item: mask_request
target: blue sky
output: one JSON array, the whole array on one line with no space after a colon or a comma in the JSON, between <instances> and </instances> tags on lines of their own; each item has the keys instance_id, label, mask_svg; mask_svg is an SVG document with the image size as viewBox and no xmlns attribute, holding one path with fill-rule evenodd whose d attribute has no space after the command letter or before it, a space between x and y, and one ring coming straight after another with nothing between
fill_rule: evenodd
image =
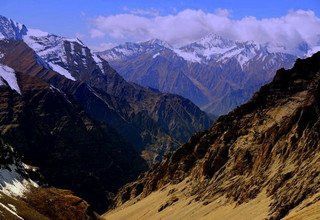
<instances>
[{"instance_id":1,"label":"blue sky","mask_svg":"<svg viewBox=\"0 0 320 220\"><path fill-rule=\"evenodd\" d=\"M229 19L235 20L240 20L245 17L252 16L259 20L266 18L276 18L287 15L289 11L304 10L312 10L318 18L320 14L320 0L275 0L261 1L253 0L249 1L229 0L176 0L112 0L22 0L1 0L0 14L11 18L25 24L29 27L36 28L49 32L68 37L78 36L86 43L91 46L97 46L105 43L111 43L115 44L130 40L144 40L139 36L135 35L132 30L129 32L125 32L127 27L123 26L123 29L111 35L108 34L112 25L107 29L102 22L110 23L115 21L116 17L111 17L120 14L129 14L134 15L138 20L138 17L152 19L158 16L166 17L170 15L174 16L183 11L190 9L194 11L200 10L205 13L211 13L215 14L222 11L221 8L227 10L227 15ZM107 20L100 20L99 25L95 19L99 16L103 16ZM94 34L94 30L105 33L100 35ZM130 17L122 17L122 19L130 19ZM128 37L122 37L126 33ZM108 18L114 18L112 21ZM149 32L150 30L142 30ZM176 41L172 40L173 44ZM130 21L125 22L130 23Z\"/></svg>"}]
</instances>

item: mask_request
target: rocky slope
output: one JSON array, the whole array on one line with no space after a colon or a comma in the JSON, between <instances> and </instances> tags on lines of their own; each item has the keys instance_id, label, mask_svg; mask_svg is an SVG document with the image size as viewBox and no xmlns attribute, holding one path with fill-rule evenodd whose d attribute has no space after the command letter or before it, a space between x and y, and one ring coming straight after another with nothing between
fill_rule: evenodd
<instances>
[{"instance_id":1,"label":"rocky slope","mask_svg":"<svg viewBox=\"0 0 320 220\"><path fill-rule=\"evenodd\" d=\"M241 211L247 210L248 217L254 213L262 219L281 219L293 210L291 216L302 214L305 208L310 215L320 201L320 138L319 134L320 124L320 52L304 60L298 59L292 69L288 70L282 69L278 70L272 82L262 87L249 102L243 105L227 115L220 117L214 125L206 131L194 135L189 142L185 144L163 162L152 169L136 181L125 186L118 192L114 205L118 206L129 200L134 200L138 206L145 200L152 201L152 192L161 193L166 191L165 202L161 206L153 205L152 209L140 213L141 218L148 213L159 213L164 212L164 219L179 215L175 212L186 213L185 218L192 218L192 213L187 211L189 206L195 213L199 208L207 211L199 214L196 218L212 218L221 214L221 218L228 216L232 219L239 219ZM133 210L125 205L114 211L124 214L128 210ZM187 204L181 201L183 197L189 199ZM313 216L316 220L317 215L315 211ZM106 216L112 219L112 213ZM266 212L261 214L258 210Z\"/></svg>"},{"instance_id":2,"label":"rocky slope","mask_svg":"<svg viewBox=\"0 0 320 220\"><path fill-rule=\"evenodd\" d=\"M149 86L167 92L178 94L189 99L211 114L218 115L225 114L233 109L249 100L256 91L263 85L271 80L276 70L282 67L288 68L292 66L296 56L281 52L272 52L268 45L261 45L254 42L236 42L211 34L195 42L177 49L160 40L155 40L139 43L127 43L105 51L96 53L106 60L127 80L132 81L142 85Z\"/></svg>"},{"instance_id":3,"label":"rocky slope","mask_svg":"<svg viewBox=\"0 0 320 220\"><path fill-rule=\"evenodd\" d=\"M142 87L126 81L115 71L109 65L105 60L95 55L78 39L68 39L37 30L29 29L4 17L0 18L3 27L2 34L6 40L2 42L2 54L5 54L2 60L5 64L24 73L27 72L42 79L74 97L87 113L96 120L104 122L115 128L120 135L134 145L135 149L142 154L149 163L161 160L162 155L174 149L187 140L195 132L207 128L211 122L207 115L190 101L177 95L166 94L150 88ZM17 62L18 56L24 56L24 62Z\"/></svg>"},{"instance_id":4,"label":"rocky slope","mask_svg":"<svg viewBox=\"0 0 320 220\"><path fill-rule=\"evenodd\" d=\"M26 164L22 162L23 158L21 154L17 153L13 147L4 142L4 140L0 139L0 150L1 154L0 159L0 219L83 219L95 219L99 218L97 214L95 214L87 202L78 197L74 196L70 191L53 188L43 187L39 186L36 182L42 181L37 170L37 168Z\"/></svg>"},{"instance_id":5,"label":"rocky slope","mask_svg":"<svg viewBox=\"0 0 320 220\"><path fill-rule=\"evenodd\" d=\"M145 161L141 158L131 145L124 141L112 128L91 119L71 96L34 76L19 72L15 72L11 69L10 74L14 74L20 93L6 85L1 85L0 106L0 126L1 138L23 156L25 162L39 168L46 182L51 186L70 189L90 203L96 211L101 212L108 206L112 193L125 183L137 177L146 167ZM1 73L2 80L6 83L9 82L3 78ZM21 65L23 65L23 57L21 57Z\"/></svg>"}]
</instances>

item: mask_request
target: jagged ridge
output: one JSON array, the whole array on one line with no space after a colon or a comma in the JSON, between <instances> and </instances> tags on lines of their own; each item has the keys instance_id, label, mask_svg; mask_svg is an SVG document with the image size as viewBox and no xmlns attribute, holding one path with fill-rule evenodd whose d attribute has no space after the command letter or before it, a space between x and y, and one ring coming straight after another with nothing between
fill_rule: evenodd
<instances>
[{"instance_id":1,"label":"jagged ridge","mask_svg":"<svg viewBox=\"0 0 320 220\"><path fill-rule=\"evenodd\" d=\"M217 115L225 114L249 100L256 91L263 85L271 80L276 70L282 67L286 68L291 67L295 60L296 56L283 52L271 52L269 46L260 44L253 42L237 42L212 34L200 40L177 49L172 48L164 43L156 43L159 41L150 41L138 43L127 43L102 52L97 52L101 57L105 59L127 80L132 81L145 86L149 86L160 90L160 91L178 94L191 100L207 112Z\"/></svg>"}]
</instances>

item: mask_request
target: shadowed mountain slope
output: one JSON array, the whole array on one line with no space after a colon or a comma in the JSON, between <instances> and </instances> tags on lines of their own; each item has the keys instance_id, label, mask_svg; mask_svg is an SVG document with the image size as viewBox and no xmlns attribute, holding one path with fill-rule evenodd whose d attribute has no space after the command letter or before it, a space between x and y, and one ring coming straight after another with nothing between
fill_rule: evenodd
<instances>
[{"instance_id":1,"label":"shadowed mountain slope","mask_svg":"<svg viewBox=\"0 0 320 220\"><path fill-rule=\"evenodd\" d=\"M0 124L1 138L23 156L24 162L40 168L41 173L49 185L73 190L77 194L89 201L97 211L102 211L108 204L110 197L110 193L114 192L123 184L133 179L146 168L145 163L139 156L131 145L123 141L119 135L110 127L92 120L73 99L58 89L36 77L17 72L16 77L21 95L7 86L1 86L0 109Z\"/></svg>"}]
</instances>

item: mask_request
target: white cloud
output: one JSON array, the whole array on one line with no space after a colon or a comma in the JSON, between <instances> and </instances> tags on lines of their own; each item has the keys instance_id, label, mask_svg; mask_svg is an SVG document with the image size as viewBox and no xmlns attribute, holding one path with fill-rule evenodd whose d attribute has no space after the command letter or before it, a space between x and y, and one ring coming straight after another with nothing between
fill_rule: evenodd
<instances>
[{"instance_id":1,"label":"white cloud","mask_svg":"<svg viewBox=\"0 0 320 220\"><path fill-rule=\"evenodd\" d=\"M220 16L224 16L227 17L231 15L229 14L231 14L229 10L220 8L219 8L215 10L215 14Z\"/></svg>"},{"instance_id":2,"label":"white cloud","mask_svg":"<svg viewBox=\"0 0 320 220\"><path fill-rule=\"evenodd\" d=\"M101 38L105 36L106 34L102 31L98 29L91 29L90 32L90 36L93 38Z\"/></svg>"},{"instance_id":3,"label":"white cloud","mask_svg":"<svg viewBox=\"0 0 320 220\"><path fill-rule=\"evenodd\" d=\"M218 9L213 13L207 13L201 10L195 10L187 9L174 15L159 16L147 17L131 13L121 14L109 16L100 16L92 20L91 37L102 37L106 36L117 41L142 41L157 38L164 40L175 46L180 46L195 41L209 33L214 33L235 40L243 41L252 40L261 43L270 43L274 46L284 47L289 51L296 51L297 46L303 42L305 42L312 46L320 45L320 18L316 16L313 11L305 11L301 10L293 11L289 11L285 16L273 18L258 19L254 17L246 17L236 20L231 18L229 10L223 9Z\"/></svg>"},{"instance_id":4,"label":"white cloud","mask_svg":"<svg viewBox=\"0 0 320 220\"><path fill-rule=\"evenodd\" d=\"M116 44L110 43L102 43L97 46L89 46L90 49L95 52L102 51L112 48L116 46Z\"/></svg>"},{"instance_id":5,"label":"white cloud","mask_svg":"<svg viewBox=\"0 0 320 220\"><path fill-rule=\"evenodd\" d=\"M124 11L129 13L130 14L142 16L159 16L160 12L159 10L154 8L144 9L138 9L136 8L132 9L125 7L123 9Z\"/></svg>"}]
</instances>

